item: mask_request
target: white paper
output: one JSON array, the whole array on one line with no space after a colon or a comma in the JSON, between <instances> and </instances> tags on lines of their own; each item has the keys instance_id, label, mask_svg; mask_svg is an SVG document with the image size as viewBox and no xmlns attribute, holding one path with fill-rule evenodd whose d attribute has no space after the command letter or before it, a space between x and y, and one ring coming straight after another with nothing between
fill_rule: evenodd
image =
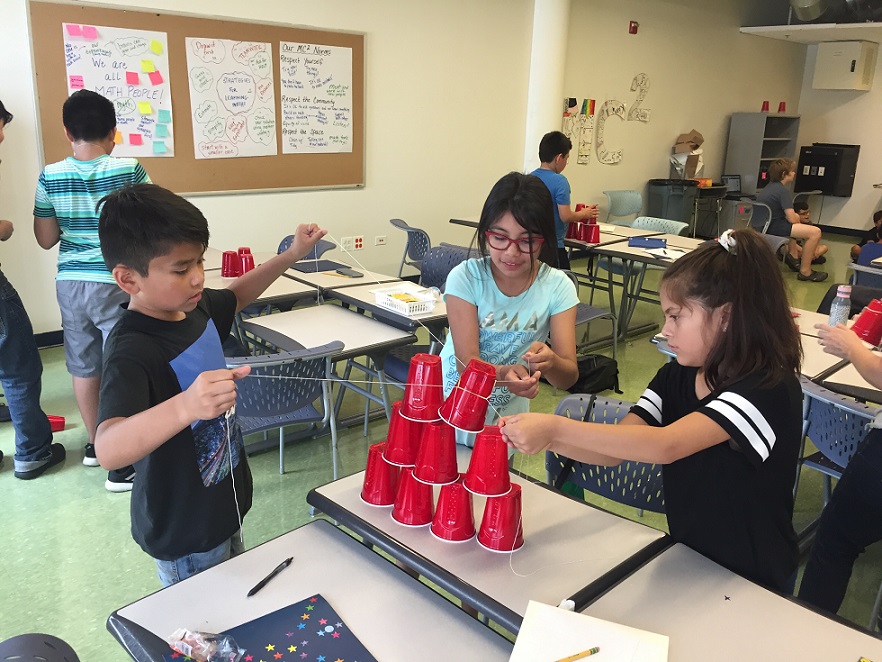
<instances>
[{"instance_id":1,"label":"white paper","mask_svg":"<svg viewBox=\"0 0 882 662\"><path fill-rule=\"evenodd\" d=\"M277 142L272 44L256 42L239 42L232 40L187 37L185 41L194 139L195 159L202 159L269 156L278 154Z\"/></svg>"},{"instance_id":2,"label":"white paper","mask_svg":"<svg viewBox=\"0 0 882 662\"><path fill-rule=\"evenodd\" d=\"M637 662L665 662L668 656L668 637L543 604L535 601L530 601L509 662L552 662L596 647L600 649L597 654L585 658L586 662L620 661Z\"/></svg>"},{"instance_id":3,"label":"white paper","mask_svg":"<svg viewBox=\"0 0 882 662\"><path fill-rule=\"evenodd\" d=\"M685 255L686 252L670 248L657 248L653 249L645 249L645 251L654 257L673 261Z\"/></svg>"},{"instance_id":4,"label":"white paper","mask_svg":"<svg viewBox=\"0 0 882 662\"><path fill-rule=\"evenodd\" d=\"M336 153L352 151L352 48L292 42L280 42L280 65L282 148L283 154L308 153Z\"/></svg>"},{"instance_id":5,"label":"white paper","mask_svg":"<svg viewBox=\"0 0 882 662\"><path fill-rule=\"evenodd\" d=\"M174 135L172 117L172 104L166 33L122 28L62 23L69 95L82 88L94 91L113 101L116 111L117 133L113 155L128 157L170 157L174 155Z\"/></svg>"}]
</instances>

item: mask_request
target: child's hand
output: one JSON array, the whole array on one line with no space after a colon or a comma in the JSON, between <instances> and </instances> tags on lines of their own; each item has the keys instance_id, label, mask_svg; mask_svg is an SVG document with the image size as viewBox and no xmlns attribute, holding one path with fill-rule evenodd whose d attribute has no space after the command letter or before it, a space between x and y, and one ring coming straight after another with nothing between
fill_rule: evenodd
<instances>
[{"instance_id":1,"label":"child's hand","mask_svg":"<svg viewBox=\"0 0 882 662\"><path fill-rule=\"evenodd\" d=\"M294 238L289 251L299 260L306 256L319 240L327 234L327 230L320 228L317 224L311 223L309 224L302 224L297 227L293 236Z\"/></svg>"},{"instance_id":2,"label":"child's hand","mask_svg":"<svg viewBox=\"0 0 882 662\"><path fill-rule=\"evenodd\" d=\"M839 323L836 327L832 327L826 324L816 324L815 327L818 331L819 344L824 348L824 352L835 355L840 358L851 360L858 353L866 350L860 338L854 332L843 325Z\"/></svg>"},{"instance_id":3,"label":"child's hand","mask_svg":"<svg viewBox=\"0 0 882 662\"><path fill-rule=\"evenodd\" d=\"M192 421L213 419L229 410L236 403L236 391L235 380L242 378L249 374L251 370L250 366L240 366L233 370L223 369L202 372L183 394L186 414Z\"/></svg>"},{"instance_id":4,"label":"child's hand","mask_svg":"<svg viewBox=\"0 0 882 662\"><path fill-rule=\"evenodd\" d=\"M499 381L503 386L507 387L512 394L530 399L535 398L538 393L539 386L538 381L541 374L538 370L531 375L525 366L517 364L506 367L501 373Z\"/></svg>"},{"instance_id":5,"label":"child's hand","mask_svg":"<svg viewBox=\"0 0 882 662\"><path fill-rule=\"evenodd\" d=\"M594 205L586 205L585 209L588 213L587 215L587 219L596 219L599 214L598 207L595 203Z\"/></svg>"},{"instance_id":6,"label":"child's hand","mask_svg":"<svg viewBox=\"0 0 882 662\"><path fill-rule=\"evenodd\" d=\"M537 341L532 343L527 351L522 357L530 371L538 371L546 373L553 368L556 357L556 355L548 345Z\"/></svg>"},{"instance_id":7,"label":"child's hand","mask_svg":"<svg viewBox=\"0 0 882 662\"><path fill-rule=\"evenodd\" d=\"M544 414L523 413L501 418L499 422L500 430L507 443L512 447L523 453L532 455L547 449L551 442L548 432L549 426L554 421L549 421L550 415Z\"/></svg>"}]
</instances>

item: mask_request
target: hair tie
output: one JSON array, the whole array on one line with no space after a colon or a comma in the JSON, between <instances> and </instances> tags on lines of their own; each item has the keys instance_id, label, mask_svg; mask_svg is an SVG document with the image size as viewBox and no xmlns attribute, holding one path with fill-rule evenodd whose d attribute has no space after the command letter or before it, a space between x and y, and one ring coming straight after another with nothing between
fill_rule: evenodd
<instances>
[{"instance_id":1,"label":"hair tie","mask_svg":"<svg viewBox=\"0 0 882 662\"><path fill-rule=\"evenodd\" d=\"M737 246L735 237L733 235L734 231L732 229L728 229L720 235L717 241L728 253L732 255L736 254L736 250Z\"/></svg>"}]
</instances>

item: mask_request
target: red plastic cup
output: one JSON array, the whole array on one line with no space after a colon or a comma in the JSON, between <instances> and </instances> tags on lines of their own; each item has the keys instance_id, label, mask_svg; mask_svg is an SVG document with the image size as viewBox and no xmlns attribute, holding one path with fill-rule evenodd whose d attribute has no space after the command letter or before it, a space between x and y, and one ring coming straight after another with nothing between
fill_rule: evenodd
<instances>
[{"instance_id":1,"label":"red plastic cup","mask_svg":"<svg viewBox=\"0 0 882 662\"><path fill-rule=\"evenodd\" d=\"M868 309L873 311L882 313L882 299L873 299L867 306Z\"/></svg>"},{"instance_id":2,"label":"red plastic cup","mask_svg":"<svg viewBox=\"0 0 882 662\"><path fill-rule=\"evenodd\" d=\"M496 370L494 366L490 364L476 359L472 359L463 372L458 382L458 386L465 390L475 394L483 398L489 397L495 384L496 374Z\"/></svg>"},{"instance_id":3,"label":"red plastic cup","mask_svg":"<svg viewBox=\"0 0 882 662\"><path fill-rule=\"evenodd\" d=\"M251 251L249 247L239 247L237 251L237 252L240 257L243 255L247 254L251 254Z\"/></svg>"},{"instance_id":4,"label":"red plastic cup","mask_svg":"<svg viewBox=\"0 0 882 662\"><path fill-rule=\"evenodd\" d=\"M464 488L462 481L458 480L441 488L439 493L437 505L430 530L435 537L448 542L462 542L472 539L476 534L472 506L472 498L470 492Z\"/></svg>"},{"instance_id":5,"label":"red plastic cup","mask_svg":"<svg viewBox=\"0 0 882 662\"><path fill-rule=\"evenodd\" d=\"M882 340L882 313L872 309L868 306L861 313L857 318L851 328L860 338L874 346L878 346Z\"/></svg>"},{"instance_id":6,"label":"red plastic cup","mask_svg":"<svg viewBox=\"0 0 882 662\"><path fill-rule=\"evenodd\" d=\"M780 101L782 102L779 102L778 111L779 113L783 113L786 112L786 104L784 101Z\"/></svg>"},{"instance_id":7,"label":"red plastic cup","mask_svg":"<svg viewBox=\"0 0 882 662\"><path fill-rule=\"evenodd\" d=\"M415 527L424 526L430 524L433 518L433 496L432 487L415 479L411 468L404 468L401 473L396 496L391 513L392 518L402 525Z\"/></svg>"},{"instance_id":8,"label":"red plastic cup","mask_svg":"<svg viewBox=\"0 0 882 662\"><path fill-rule=\"evenodd\" d=\"M427 422L439 420L438 411L444 400L442 378L442 364L440 356L424 353L418 353L411 360L401 408L401 415L412 421Z\"/></svg>"},{"instance_id":9,"label":"red plastic cup","mask_svg":"<svg viewBox=\"0 0 882 662\"><path fill-rule=\"evenodd\" d=\"M566 238L575 239L579 239L579 229L580 223L578 222L567 223L567 228L565 236Z\"/></svg>"},{"instance_id":10,"label":"red plastic cup","mask_svg":"<svg viewBox=\"0 0 882 662\"><path fill-rule=\"evenodd\" d=\"M64 430L66 423L65 417L61 416L53 415L47 415L47 418L50 424L50 428L51 432L59 432Z\"/></svg>"},{"instance_id":11,"label":"red plastic cup","mask_svg":"<svg viewBox=\"0 0 882 662\"><path fill-rule=\"evenodd\" d=\"M455 482L459 477L456 459L456 448L455 435L453 429L443 421L422 424L423 432L413 472L414 477L419 481L432 485L442 485Z\"/></svg>"},{"instance_id":12,"label":"red plastic cup","mask_svg":"<svg viewBox=\"0 0 882 662\"><path fill-rule=\"evenodd\" d=\"M768 112L769 110L769 100L768 102L767 100L762 102L762 105L761 112Z\"/></svg>"},{"instance_id":13,"label":"red plastic cup","mask_svg":"<svg viewBox=\"0 0 882 662\"><path fill-rule=\"evenodd\" d=\"M241 271L241 260L239 255L233 251L224 251L222 255L222 262L221 273L222 277L236 277L240 275Z\"/></svg>"},{"instance_id":14,"label":"red plastic cup","mask_svg":"<svg viewBox=\"0 0 882 662\"><path fill-rule=\"evenodd\" d=\"M522 510L521 487L517 484L512 484L510 492L504 496L488 498L485 505L482 521L478 534L478 542L488 550L496 552L511 552L520 549L524 544L522 520Z\"/></svg>"},{"instance_id":15,"label":"red plastic cup","mask_svg":"<svg viewBox=\"0 0 882 662\"><path fill-rule=\"evenodd\" d=\"M575 206L575 211L578 212L584 209L586 205L583 203L577 203Z\"/></svg>"},{"instance_id":16,"label":"red plastic cup","mask_svg":"<svg viewBox=\"0 0 882 662\"><path fill-rule=\"evenodd\" d=\"M477 435L471 456L469 467L463 482L465 488L471 492L483 496L493 497L505 495L511 490L511 486L508 467L508 448L498 426L486 426L482 432Z\"/></svg>"},{"instance_id":17,"label":"red plastic cup","mask_svg":"<svg viewBox=\"0 0 882 662\"><path fill-rule=\"evenodd\" d=\"M387 444L383 442L373 445L369 448L363 486L360 496L363 502L369 505L378 506L390 506L394 504L399 478L399 468L390 464L383 460L383 454Z\"/></svg>"},{"instance_id":18,"label":"red plastic cup","mask_svg":"<svg viewBox=\"0 0 882 662\"><path fill-rule=\"evenodd\" d=\"M241 263L241 274L244 274L251 270L255 268L254 256L249 252L240 255Z\"/></svg>"},{"instance_id":19,"label":"red plastic cup","mask_svg":"<svg viewBox=\"0 0 882 662\"><path fill-rule=\"evenodd\" d=\"M392 412L384 455L385 461L394 465L411 467L415 465L422 432L422 424L410 420L402 416L400 411L402 405L400 401L392 404Z\"/></svg>"},{"instance_id":20,"label":"red plastic cup","mask_svg":"<svg viewBox=\"0 0 882 662\"><path fill-rule=\"evenodd\" d=\"M488 400L457 386L450 393L439 411L442 420L454 428L471 433L481 432L484 428L486 418L489 405Z\"/></svg>"},{"instance_id":21,"label":"red plastic cup","mask_svg":"<svg viewBox=\"0 0 882 662\"><path fill-rule=\"evenodd\" d=\"M582 223L580 230L581 231L580 238L583 241L587 243L596 244L600 242L600 227L595 223L589 222L587 223Z\"/></svg>"}]
</instances>

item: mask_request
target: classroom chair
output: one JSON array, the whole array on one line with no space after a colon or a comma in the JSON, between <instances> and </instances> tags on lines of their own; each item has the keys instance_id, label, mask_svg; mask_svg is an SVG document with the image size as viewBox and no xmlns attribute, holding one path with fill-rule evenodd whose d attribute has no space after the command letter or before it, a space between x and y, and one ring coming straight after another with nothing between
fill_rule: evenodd
<instances>
[{"instance_id":1,"label":"classroom chair","mask_svg":"<svg viewBox=\"0 0 882 662\"><path fill-rule=\"evenodd\" d=\"M771 220L771 208L765 204L749 198L743 197L740 201L746 207L748 216L748 225L761 233L776 257L777 258L783 247L789 243L789 237L782 237L775 235L770 235L767 233Z\"/></svg>"},{"instance_id":2,"label":"classroom chair","mask_svg":"<svg viewBox=\"0 0 882 662\"><path fill-rule=\"evenodd\" d=\"M642 208L642 195L640 191L634 190L611 190L603 192L607 199L607 209L606 222L616 223L615 218L624 218L633 215L639 215Z\"/></svg>"},{"instance_id":3,"label":"classroom chair","mask_svg":"<svg viewBox=\"0 0 882 662\"><path fill-rule=\"evenodd\" d=\"M861 250L857 263L849 263L848 268L854 271L851 281L854 286L868 287L873 288L882 288L882 268L871 266L871 261L882 256L882 244L871 242L864 245Z\"/></svg>"},{"instance_id":4,"label":"classroom chair","mask_svg":"<svg viewBox=\"0 0 882 662\"><path fill-rule=\"evenodd\" d=\"M584 325L585 329L581 341L577 341L577 354L586 352L589 341L588 335L590 322L600 319L606 319L610 321L611 325L612 351L612 358L616 360L617 350L617 322L615 313L612 309L607 310L580 302L576 308L576 329ZM571 271L564 270L564 273L568 276L575 286L577 296L578 296L580 285L577 275Z\"/></svg>"},{"instance_id":5,"label":"classroom chair","mask_svg":"<svg viewBox=\"0 0 882 662\"><path fill-rule=\"evenodd\" d=\"M431 241L427 232L421 229L410 226L404 221L400 219L394 218L390 220L390 224L399 229L404 230L407 234L407 239L399 268L398 277L401 278L405 265L413 267L419 272L421 269L421 264L426 254L431 249Z\"/></svg>"},{"instance_id":6,"label":"classroom chair","mask_svg":"<svg viewBox=\"0 0 882 662\"><path fill-rule=\"evenodd\" d=\"M616 467L608 467L579 462L546 450L546 483L558 489L568 482L583 489L621 504L635 507L641 516L644 510L660 513L665 513L661 465L640 462L624 461ZM628 412L634 403L588 394L571 394L561 399L554 414L578 420L587 420L594 423L617 424ZM586 411L591 414L586 418Z\"/></svg>"},{"instance_id":7,"label":"classroom chair","mask_svg":"<svg viewBox=\"0 0 882 662\"><path fill-rule=\"evenodd\" d=\"M852 286L850 299L851 307L849 317L859 314L873 299L878 299L882 298L882 288L876 287L858 286ZM837 295L838 287L844 283L837 283L830 286L827 292L818 307L817 312L825 315L829 315L832 302Z\"/></svg>"},{"instance_id":8,"label":"classroom chair","mask_svg":"<svg viewBox=\"0 0 882 662\"><path fill-rule=\"evenodd\" d=\"M55 636L41 633L28 633L12 637L0 642L0 660L4 661L29 662L79 662L80 659L69 644Z\"/></svg>"},{"instance_id":9,"label":"classroom chair","mask_svg":"<svg viewBox=\"0 0 882 662\"><path fill-rule=\"evenodd\" d=\"M242 434L246 435L278 428L279 432L279 472L284 475L284 426L302 423L312 423L310 433L316 430L315 423L321 422L322 427L330 427L334 479L337 479L337 444L336 423L329 385L325 379L331 356L343 349L343 342L334 341L325 345L296 351L249 357L227 359L227 367L231 369L245 365L251 366L251 374L237 382L237 411ZM313 403L321 397L323 412L318 412Z\"/></svg>"},{"instance_id":10,"label":"classroom chair","mask_svg":"<svg viewBox=\"0 0 882 662\"><path fill-rule=\"evenodd\" d=\"M328 240L320 239L309 253L302 259L307 260L319 260L324 253L332 249L336 248L336 244ZM294 235L288 235L282 239L278 247L277 252L279 255L290 247L294 239Z\"/></svg>"}]
</instances>

